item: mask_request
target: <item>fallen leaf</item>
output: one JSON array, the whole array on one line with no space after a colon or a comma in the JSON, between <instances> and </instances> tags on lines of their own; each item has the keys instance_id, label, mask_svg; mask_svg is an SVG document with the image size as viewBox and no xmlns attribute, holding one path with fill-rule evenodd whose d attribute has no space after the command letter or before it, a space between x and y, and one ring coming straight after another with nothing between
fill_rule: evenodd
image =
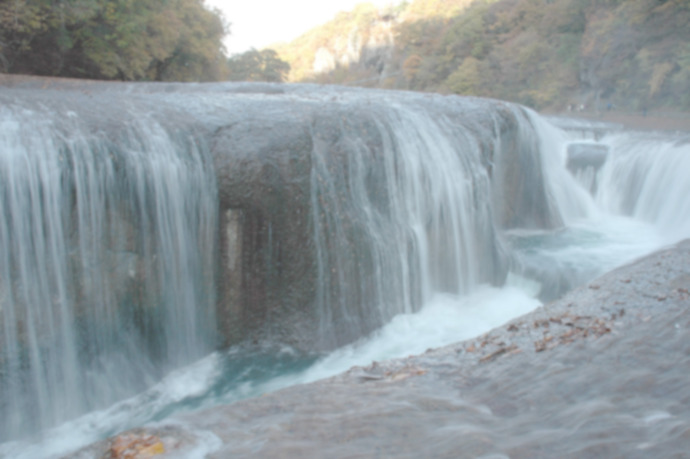
<instances>
[{"instance_id":1,"label":"fallen leaf","mask_svg":"<svg viewBox=\"0 0 690 459\"><path fill-rule=\"evenodd\" d=\"M479 362L486 362L494 359L503 354L513 351L518 347L514 345L510 346L499 349L492 353L481 358Z\"/></svg>"}]
</instances>

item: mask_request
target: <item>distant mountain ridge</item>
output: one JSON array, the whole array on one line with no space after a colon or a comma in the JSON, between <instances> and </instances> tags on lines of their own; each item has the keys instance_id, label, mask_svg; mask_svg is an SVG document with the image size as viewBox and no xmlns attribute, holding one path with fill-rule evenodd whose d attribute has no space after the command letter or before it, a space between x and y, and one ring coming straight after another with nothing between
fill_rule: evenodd
<instances>
[{"instance_id":1,"label":"distant mountain ridge","mask_svg":"<svg viewBox=\"0 0 690 459\"><path fill-rule=\"evenodd\" d=\"M685 0L414 0L382 9L363 2L349 13L340 13L330 22L308 32L291 43L277 48L278 55L291 65L290 80L485 96L518 102L539 109L561 109L584 106L603 110L614 107L626 110L660 108L690 112L690 2Z\"/></svg>"}]
</instances>

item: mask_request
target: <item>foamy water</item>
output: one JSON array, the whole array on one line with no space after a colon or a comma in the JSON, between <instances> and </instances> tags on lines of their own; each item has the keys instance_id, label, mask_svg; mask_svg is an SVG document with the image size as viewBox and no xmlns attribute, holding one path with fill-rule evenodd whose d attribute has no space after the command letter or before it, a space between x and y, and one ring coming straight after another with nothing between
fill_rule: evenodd
<instances>
[{"instance_id":1,"label":"foamy water","mask_svg":"<svg viewBox=\"0 0 690 459\"><path fill-rule=\"evenodd\" d=\"M376 227L379 217L367 194L349 196L368 219L364 229L372 229L369 239L386 249L377 254L382 261L377 271L375 303L389 321L373 333L325 355L307 355L271 342L213 353L164 375L146 379L146 390L125 399L29 437L0 444L0 456L22 458L59 457L92 442L136 426L175 422L176 414L250 398L296 384L312 382L376 361L423 353L427 349L473 338L539 306L543 298L549 299L604 272L690 234L690 217L687 212L687 143L661 139L641 143L623 133L601 139L612 148L609 162L598 174L599 191L593 198L564 168L564 154L569 135L546 124L534 115L529 115L537 133L524 136L543 151L544 190L565 226L554 230L496 230L487 203L491 199L488 175L478 163L464 164L455 149L462 139L466 157L478 160L483 146L468 136L458 136L451 122L439 123L429 114L402 107L387 113L391 133L383 139L395 150L396 161L385 165L392 177L405 176L399 187L390 189L398 225ZM331 257L329 246L339 243L339 233L346 234L339 212L313 224L321 230L315 241L318 254L320 286L332 282L332 287L357 298L356 282L328 274L344 272ZM480 243L489 234L509 250L511 267L504 287L486 286L483 272L497 268L492 263L493 250L482 250ZM158 206L155 220L174 222L179 231L170 237L163 252L177 255L193 233L211 231L215 218L198 230L180 223L197 221L195 215L172 219L168 209ZM334 315L326 287L317 293L325 310L319 326L328 342L328 333L337 334L338 317L350 318L356 314L346 308ZM171 336L170 362L190 362L211 347L203 335L199 346L182 345L180 339ZM139 376L132 359L121 358L121 366L93 384L93 391L119 388L114 381L123 368ZM185 457L200 457L217 447L219 440L209 433L196 432L200 439L197 450L184 452ZM408 283L418 263L424 273L419 282L424 305L417 312ZM149 186L161 190L161 197L170 195L166 187L179 188L176 174L186 168L171 168L164 186L154 179ZM336 199L338 188L325 161L323 197ZM366 178L367 150L359 145L353 166ZM200 300L180 300L181 310L189 313ZM173 139L164 138L162 153L175 152ZM58 421L69 418L58 403L53 413ZM100 176L93 176L94 191L83 196L98 196ZM171 160L150 166L152 178ZM170 260L169 265L189 267L188 259ZM183 317L170 328L182 329L189 321ZM74 364L66 374L74 376L83 372ZM191 327L189 343L197 342L196 327ZM58 397L46 396L46 405L63 401ZM47 378L36 378L51 389L55 384ZM203 295L203 284L188 290ZM133 165L133 176L146 175ZM214 209L214 201L198 198ZM190 356L184 353L191 347L198 350ZM101 175L110 178L110 165ZM169 206L184 200L178 196ZM94 201L94 212L102 207ZM199 207L191 201L189 210ZM19 409L17 416L26 417Z\"/></svg>"},{"instance_id":2,"label":"foamy water","mask_svg":"<svg viewBox=\"0 0 690 459\"><path fill-rule=\"evenodd\" d=\"M354 366L365 366L377 361L419 354L429 349L476 337L516 317L532 311L542 303L535 297L542 287L536 282L512 273L505 287L480 286L470 295L435 294L418 313L399 315L382 328L365 338L320 357L300 354L288 348L233 348L225 352L216 352L187 367L176 370L145 392L100 411L93 412L45 433L43 437L0 445L0 455L19 458L58 457L89 443L132 427L164 421L174 423L174 414L254 397L293 385L307 383L338 374ZM559 231L539 234L521 234L522 238L537 238L537 242L517 250L563 269L567 266L589 278L594 271L603 271L655 249L663 240L652 226L626 218L610 218ZM185 451L185 457L203 457L218 441L212 434L200 432L196 452Z\"/></svg>"}]
</instances>

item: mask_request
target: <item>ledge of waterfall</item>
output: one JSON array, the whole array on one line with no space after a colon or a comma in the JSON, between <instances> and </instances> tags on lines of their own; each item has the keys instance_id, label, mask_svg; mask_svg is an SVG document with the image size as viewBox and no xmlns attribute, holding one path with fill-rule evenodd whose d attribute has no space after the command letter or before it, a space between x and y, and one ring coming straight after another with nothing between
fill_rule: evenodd
<instances>
[{"instance_id":1,"label":"ledge of waterfall","mask_svg":"<svg viewBox=\"0 0 690 459\"><path fill-rule=\"evenodd\" d=\"M690 427L690 391L686 380L690 357L687 333L690 326L688 303L690 296L690 240L686 240L607 274L534 311L474 339L406 358L354 368L330 379L292 387L258 398L177 417L172 423L133 431L89 446L74 457L100 457L109 452L122 435L136 435L160 439L180 454L202 448L209 457L351 457L355 456L476 458L481 457L534 458L546 451L553 457L672 457L685 455Z\"/></svg>"}]
</instances>

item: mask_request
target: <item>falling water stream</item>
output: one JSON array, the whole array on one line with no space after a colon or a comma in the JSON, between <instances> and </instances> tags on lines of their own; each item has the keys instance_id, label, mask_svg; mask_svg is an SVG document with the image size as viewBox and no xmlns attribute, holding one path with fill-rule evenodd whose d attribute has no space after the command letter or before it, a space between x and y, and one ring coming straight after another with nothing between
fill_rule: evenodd
<instances>
[{"instance_id":1,"label":"falling water stream","mask_svg":"<svg viewBox=\"0 0 690 459\"><path fill-rule=\"evenodd\" d=\"M128 119L93 122L73 104L25 102L21 94L7 96L0 108L0 342L0 455L11 457L56 457L96 440L135 426L169 419L176 413L228 403L340 373L355 365L414 354L479 335L615 267L665 245L690 236L689 182L683 171L690 170L690 143L681 136L613 131L596 141L556 127L530 111L505 104L519 126L510 156L501 157L510 140L499 136L498 115L487 115L488 123L464 118L469 127L427 108L429 104L452 105L459 99L437 97L420 103L421 96L305 89L286 95L224 94L198 88L179 95L151 94L152 100L216 126L270 109L272 99L310 106L338 96L340 110L367 113L368 118L344 118L336 127L338 143L329 140L317 121L311 122L310 216L317 283L313 293L318 347L307 350L265 335L218 351L216 323L218 191L210 148L203 129L149 113L151 104L122 108ZM568 144L579 142L608 146L608 157L602 168L573 174L565 168ZM518 162L531 174L519 182L527 204L520 204L511 176ZM375 132L376 143L356 134L358 128ZM236 113L253 103L261 108L247 115ZM384 324L369 333L366 323ZM524 211L509 218L512 205Z\"/></svg>"}]
</instances>

